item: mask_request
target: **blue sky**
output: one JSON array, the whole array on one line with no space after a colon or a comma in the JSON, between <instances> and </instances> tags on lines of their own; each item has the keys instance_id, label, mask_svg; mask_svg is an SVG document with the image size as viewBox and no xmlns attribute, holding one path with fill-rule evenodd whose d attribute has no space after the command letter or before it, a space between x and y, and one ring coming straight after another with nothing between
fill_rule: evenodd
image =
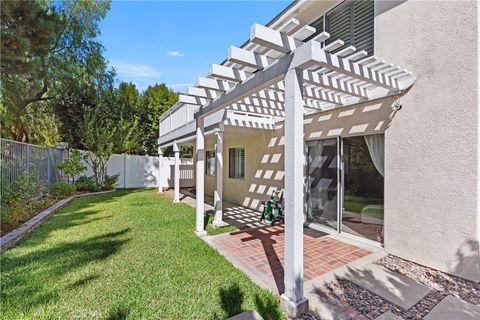
<instances>
[{"instance_id":1,"label":"blue sky","mask_svg":"<svg viewBox=\"0 0 480 320\"><path fill-rule=\"evenodd\" d=\"M184 92L189 85L195 84L196 78L207 74L211 63L221 63L226 57L229 45L239 46L248 39L250 27L255 22L265 24L288 5L291 1L211 1L207 2L191 1L113 1L105 19L100 24L101 35L100 39L106 49L105 54L111 65L117 69L118 78L123 81L136 83L140 90L156 83L165 83L174 90Z\"/></svg>"}]
</instances>

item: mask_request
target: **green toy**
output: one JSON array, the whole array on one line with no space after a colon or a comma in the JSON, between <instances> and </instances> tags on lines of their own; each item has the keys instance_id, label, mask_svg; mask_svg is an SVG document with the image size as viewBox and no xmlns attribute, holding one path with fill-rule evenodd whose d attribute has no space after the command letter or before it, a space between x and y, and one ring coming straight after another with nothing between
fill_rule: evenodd
<instances>
[{"instance_id":1,"label":"green toy","mask_svg":"<svg viewBox=\"0 0 480 320\"><path fill-rule=\"evenodd\" d=\"M272 191L272 194L270 200L262 201L263 207L264 205L263 212L261 218L261 222L267 225L272 225L279 221L284 222L283 207L283 192L279 190Z\"/></svg>"}]
</instances>

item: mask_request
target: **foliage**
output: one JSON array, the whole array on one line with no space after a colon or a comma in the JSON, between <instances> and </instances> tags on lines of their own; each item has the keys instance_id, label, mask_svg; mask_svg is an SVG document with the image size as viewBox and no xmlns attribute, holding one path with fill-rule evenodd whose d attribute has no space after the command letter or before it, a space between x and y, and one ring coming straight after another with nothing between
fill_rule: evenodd
<instances>
[{"instance_id":1,"label":"foliage","mask_svg":"<svg viewBox=\"0 0 480 320\"><path fill-rule=\"evenodd\" d=\"M151 155L156 155L158 151L158 146L157 142L159 129L159 117L175 103L178 101L178 94L173 92L164 84L156 84L153 86L149 86L140 98L141 112L142 110L141 118L142 130L144 134L143 146L146 154Z\"/></svg>"},{"instance_id":2,"label":"foliage","mask_svg":"<svg viewBox=\"0 0 480 320\"><path fill-rule=\"evenodd\" d=\"M57 167L59 169L72 178L74 184L75 180L75 177L86 170L87 169L86 167L81 160L83 159L79 150L72 150L70 153L69 159L63 163L58 164Z\"/></svg>"},{"instance_id":3,"label":"foliage","mask_svg":"<svg viewBox=\"0 0 480 320\"><path fill-rule=\"evenodd\" d=\"M34 196L43 193L42 187L37 184L36 179L36 173L34 172L28 174L24 174L11 183L2 183L0 204L1 208L0 213L1 231L6 232L14 229L32 216L38 211L48 206L53 201L47 196L34 198Z\"/></svg>"},{"instance_id":4,"label":"foliage","mask_svg":"<svg viewBox=\"0 0 480 320\"><path fill-rule=\"evenodd\" d=\"M156 190L120 190L113 193L76 199L58 211L53 219L46 221L21 243L0 255L2 270L2 318L7 319L69 319L86 315L82 318L114 319L226 319L236 312L256 309L265 320L284 318L277 299L272 293L259 287L193 232L195 209L183 204L174 204L165 196L156 194Z\"/></svg>"},{"instance_id":5,"label":"foliage","mask_svg":"<svg viewBox=\"0 0 480 320\"><path fill-rule=\"evenodd\" d=\"M31 112L50 101L58 100L70 85L75 85L81 82L77 70L87 70L89 75L95 73L95 65L91 63L91 57L101 57L103 48L96 39L99 33L98 28L98 23L105 15L109 7L109 1L102 0L96 1L44 1L29 0L25 1L1 1L1 49L2 53L1 66L1 114L2 136L20 141L26 141L35 142L33 138L26 136L28 119L26 119L27 108L33 108Z\"/></svg>"},{"instance_id":6,"label":"foliage","mask_svg":"<svg viewBox=\"0 0 480 320\"><path fill-rule=\"evenodd\" d=\"M89 177L85 176L80 176L75 183L75 187L77 191L86 191L97 192L101 190L100 186L96 183L95 178L92 176Z\"/></svg>"},{"instance_id":7,"label":"foliage","mask_svg":"<svg viewBox=\"0 0 480 320\"><path fill-rule=\"evenodd\" d=\"M114 105L115 96L112 91L106 91L95 109L89 110L85 116L85 120L83 124L81 140L83 146L88 150L85 155L85 159L87 163L92 169L97 185L102 185L105 178L107 167L107 163L110 157L114 152L123 153L131 149L140 139L140 133L136 130L138 125L138 118L131 121L121 117L114 119L109 111Z\"/></svg>"},{"instance_id":8,"label":"foliage","mask_svg":"<svg viewBox=\"0 0 480 320\"><path fill-rule=\"evenodd\" d=\"M33 172L29 174L23 174L19 176L16 180L10 183L2 183L1 194L1 204L7 206L11 206L17 203L24 203L29 201L33 198L35 194L38 194L42 192L36 181L36 174L37 173Z\"/></svg>"},{"instance_id":9,"label":"foliage","mask_svg":"<svg viewBox=\"0 0 480 320\"><path fill-rule=\"evenodd\" d=\"M59 181L54 184L50 189L50 194L54 197L58 199L63 199L68 197L72 195L75 191L75 186L64 181Z\"/></svg>"},{"instance_id":10,"label":"foliage","mask_svg":"<svg viewBox=\"0 0 480 320\"><path fill-rule=\"evenodd\" d=\"M54 199L49 196L44 196L39 198L34 199L30 199L24 202L17 202L13 203L9 206L3 205L0 211L0 219L1 225L0 229L3 234L12 230L16 228L24 222L30 219L36 214L42 210L50 206L54 203Z\"/></svg>"},{"instance_id":11,"label":"foliage","mask_svg":"<svg viewBox=\"0 0 480 320\"><path fill-rule=\"evenodd\" d=\"M104 183L103 184L103 188L107 190L111 190L114 189L118 181L119 175L120 174L115 174L117 175L108 176L110 175L105 175Z\"/></svg>"}]
</instances>

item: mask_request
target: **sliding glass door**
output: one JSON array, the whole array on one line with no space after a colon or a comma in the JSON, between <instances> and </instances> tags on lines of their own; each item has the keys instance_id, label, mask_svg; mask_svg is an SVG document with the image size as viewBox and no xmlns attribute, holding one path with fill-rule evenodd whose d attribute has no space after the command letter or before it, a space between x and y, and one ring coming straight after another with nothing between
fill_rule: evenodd
<instances>
[{"instance_id":1,"label":"sliding glass door","mask_svg":"<svg viewBox=\"0 0 480 320\"><path fill-rule=\"evenodd\" d=\"M372 240L377 241L381 241L382 235L384 212L383 208L384 194L384 139L383 135L371 135L343 139L343 165L344 169L343 186L343 200L342 225L342 231Z\"/></svg>"},{"instance_id":2,"label":"sliding glass door","mask_svg":"<svg viewBox=\"0 0 480 320\"><path fill-rule=\"evenodd\" d=\"M309 191L307 194L307 221L320 223L334 229L338 229L338 217L337 213L338 209L338 166L339 162L338 153L338 143L337 139L311 141L307 143L308 153L308 179L307 183Z\"/></svg>"},{"instance_id":3,"label":"sliding glass door","mask_svg":"<svg viewBox=\"0 0 480 320\"><path fill-rule=\"evenodd\" d=\"M384 162L384 134L312 141L307 142L308 153L307 182L307 221L321 224L335 230L375 241L382 241L383 236Z\"/></svg>"}]
</instances>

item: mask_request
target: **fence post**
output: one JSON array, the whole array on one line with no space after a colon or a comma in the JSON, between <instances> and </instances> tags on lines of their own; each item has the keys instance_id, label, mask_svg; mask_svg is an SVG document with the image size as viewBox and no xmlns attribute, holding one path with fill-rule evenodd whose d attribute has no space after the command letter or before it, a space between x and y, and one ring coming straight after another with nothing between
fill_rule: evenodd
<instances>
[{"instance_id":1,"label":"fence post","mask_svg":"<svg viewBox=\"0 0 480 320\"><path fill-rule=\"evenodd\" d=\"M28 175L30 172L30 147L27 143L26 148L26 171Z\"/></svg>"},{"instance_id":2,"label":"fence post","mask_svg":"<svg viewBox=\"0 0 480 320\"><path fill-rule=\"evenodd\" d=\"M51 164L53 164L52 153L50 148L48 148L47 157L47 172L48 186L50 187L52 185L51 176Z\"/></svg>"},{"instance_id":3,"label":"fence post","mask_svg":"<svg viewBox=\"0 0 480 320\"><path fill-rule=\"evenodd\" d=\"M124 183L124 188L126 188L127 173L126 170L126 154L123 155L124 160L123 167Z\"/></svg>"}]
</instances>

